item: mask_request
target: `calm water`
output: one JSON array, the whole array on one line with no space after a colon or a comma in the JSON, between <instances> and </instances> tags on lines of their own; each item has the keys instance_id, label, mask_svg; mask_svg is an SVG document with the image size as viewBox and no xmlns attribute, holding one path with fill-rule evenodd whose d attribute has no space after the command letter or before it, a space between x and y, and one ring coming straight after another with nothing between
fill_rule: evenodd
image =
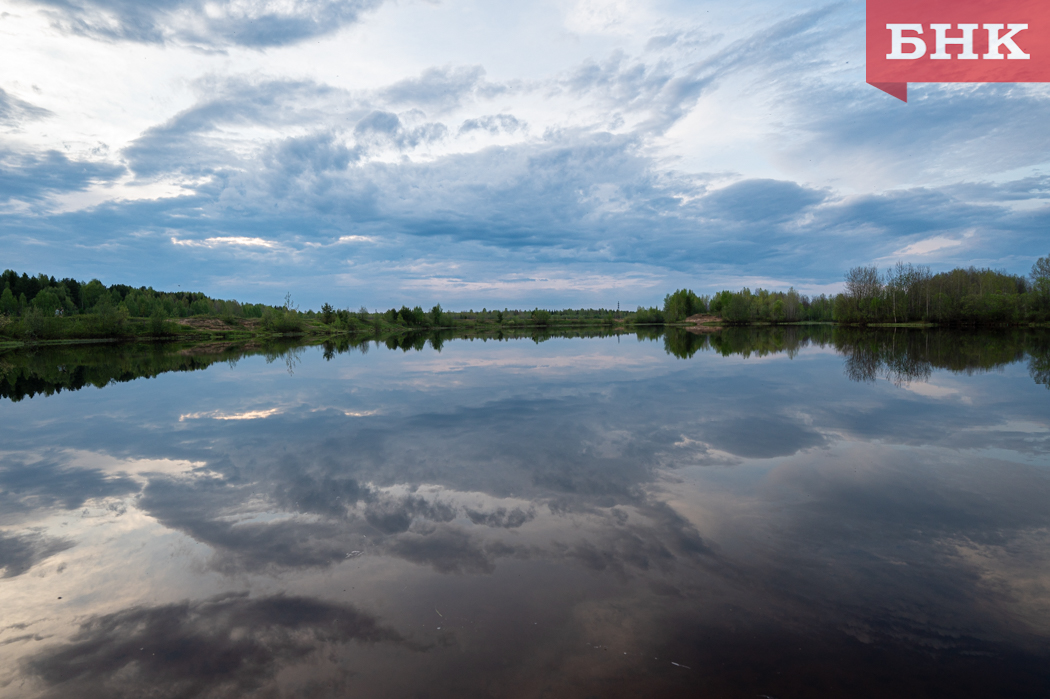
<instances>
[{"instance_id":1,"label":"calm water","mask_svg":"<svg viewBox=\"0 0 1050 699\"><path fill-rule=\"evenodd\" d=\"M0 358L0 697L869 697L1050 697L1050 338L1041 334L814 331L729 331L715 336L522 338L498 342L416 338L397 345L231 348L86 347Z\"/></svg>"}]
</instances>

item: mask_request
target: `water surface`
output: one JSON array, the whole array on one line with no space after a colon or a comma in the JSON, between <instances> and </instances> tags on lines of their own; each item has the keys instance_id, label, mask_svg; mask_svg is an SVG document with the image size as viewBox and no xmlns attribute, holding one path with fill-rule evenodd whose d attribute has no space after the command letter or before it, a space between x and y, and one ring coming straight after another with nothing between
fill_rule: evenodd
<instances>
[{"instance_id":1,"label":"water surface","mask_svg":"<svg viewBox=\"0 0 1050 699\"><path fill-rule=\"evenodd\" d=\"M383 343L355 341L316 346L137 347L89 346L0 356L0 697L669 696L750 697L1046 697L1050 689L1050 342L1041 332L855 331L821 327L593 337L523 337L489 341L418 337Z\"/></svg>"}]
</instances>

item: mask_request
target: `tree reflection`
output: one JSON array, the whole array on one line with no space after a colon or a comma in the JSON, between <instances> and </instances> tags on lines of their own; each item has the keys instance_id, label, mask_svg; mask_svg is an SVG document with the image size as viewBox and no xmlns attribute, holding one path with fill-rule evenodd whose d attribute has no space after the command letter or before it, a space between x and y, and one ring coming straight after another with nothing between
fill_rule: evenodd
<instances>
[{"instance_id":1,"label":"tree reflection","mask_svg":"<svg viewBox=\"0 0 1050 699\"><path fill-rule=\"evenodd\" d=\"M1014 328L973 330L860 328L818 324L793 326L748 326L717 329L644 328L633 334L641 341L662 341L667 354L688 360L700 352L716 352L723 356L760 357L783 353L793 359L804 347L831 347L844 356L844 374L853 381L870 382L885 378L897 385L928 381L935 368L970 374L998 369L1026 359L1034 382L1050 387L1050 331L1042 328ZM307 347L318 343L297 338L281 338L273 341L237 343L102 344L30 348L0 352L0 396L16 402L24 398L93 386L99 387L169 372L203 370L220 361L233 366L244 356L263 355L268 363L283 359L290 374L294 374ZM619 329L531 330L518 332L503 330L492 334L458 333L450 330L407 333L383 338L361 335L337 335L320 342L325 360L353 352L367 353L372 346L407 352L430 348L439 353L450 340L470 340L502 342L527 339L539 344L554 338L589 338L628 334Z\"/></svg>"}]
</instances>

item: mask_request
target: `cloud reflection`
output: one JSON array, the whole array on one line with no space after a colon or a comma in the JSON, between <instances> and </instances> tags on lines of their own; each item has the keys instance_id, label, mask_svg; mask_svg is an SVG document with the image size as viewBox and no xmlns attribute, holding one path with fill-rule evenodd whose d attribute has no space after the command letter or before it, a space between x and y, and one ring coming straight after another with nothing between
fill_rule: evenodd
<instances>
[{"instance_id":1,"label":"cloud reflection","mask_svg":"<svg viewBox=\"0 0 1050 699\"><path fill-rule=\"evenodd\" d=\"M75 545L72 540L49 537L37 532L29 532L17 534L10 534L0 530L0 569L4 570L3 578L8 578L23 574L38 563Z\"/></svg>"},{"instance_id":2,"label":"cloud reflection","mask_svg":"<svg viewBox=\"0 0 1050 699\"><path fill-rule=\"evenodd\" d=\"M419 649L397 632L381 624L377 619L352 607L305 597L277 595L255 599L243 593L151 607L137 607L86 619L68 643L57 644L26 659L25 672L42 680L48 688L42 696L100 698L155 696L170 699L209 696L243 696L269 683L281 670L291 664L308 662L321 648L357 642L369 644L384 643Z\"/></svg>"}]
</instances>

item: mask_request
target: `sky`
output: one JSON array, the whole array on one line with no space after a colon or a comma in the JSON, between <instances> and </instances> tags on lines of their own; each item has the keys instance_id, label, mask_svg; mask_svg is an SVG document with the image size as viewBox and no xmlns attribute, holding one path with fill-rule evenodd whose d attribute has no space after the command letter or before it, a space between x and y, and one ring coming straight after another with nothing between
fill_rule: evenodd
<instances>
[{"instance_id":1,"label":"sky","mask_svg":"<svg viewBox=\"0 0 1050 699\"><path fill-rule=\"evenodd\" d=\"M446 308L654 306L677 287L707 293L746 286L831 294L851 265L911 262L939 270L974 265L1026 275L1036 258L1050 254L1050 88L1044 84L911 84L906 104L864 83L864 3L673 0L215 0L0 0L0 268L206 294L279 305L288 291L303 308L442 304Z\"/></svg>"}]
</instances>

